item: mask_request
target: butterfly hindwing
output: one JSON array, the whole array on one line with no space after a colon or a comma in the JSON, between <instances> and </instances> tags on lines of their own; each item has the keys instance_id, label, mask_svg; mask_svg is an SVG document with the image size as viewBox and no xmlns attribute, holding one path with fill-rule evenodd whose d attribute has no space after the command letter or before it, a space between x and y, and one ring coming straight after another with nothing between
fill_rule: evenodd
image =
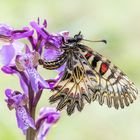
<instances>
[{"instance_id":1,"label":"butterfly hindwing","mask_svg":"<svg viewBox=\"0 0 140 140\"><path fill-rule=\"evenodd\" d=\"M68 58L68 59L64 73L62 78L58 82L53 90L54 91L54 95L50 97L50 102L53 102L60 99L60 100L57 107L58 110L62 110L66 105L67 107L67 112L69 115L73 113L75 106L77 106L78 110L81 111L83 109L84 105L83 100L81 96L81 88L85 89L84 85L80 87L78 87L82 84L81 81L82 80L84 75L83 70L79 62L79 59L78 61L72 53L72 57Z\"/></svg>"},{"instance_id":2,"label":"butterfly hindwing","mask_svg":"<svg viewBox=\"0 0 140 140\"><path fill-rule=\"evenodd\" d=\"M70 115L74 112L75 106L80 112L83 108L85 103L85 99L89 104L92 101L98 100L101 105L105 103L110 107L114 106L117 110L119 107L123 108L133 102L136 98L137 91L134 85L122 71L121 71L108 60L96 52L89 48L83 45L78 45L78 52L74 51L68 54L66 65L63 76L62 77L56 84L53 90L54 94L50 98L50 102L54 102L58 100L60 100L57 107L58 110L62 110L65 107L67 107L67 111L68 115Z\"/></svg>"}]
</instances>

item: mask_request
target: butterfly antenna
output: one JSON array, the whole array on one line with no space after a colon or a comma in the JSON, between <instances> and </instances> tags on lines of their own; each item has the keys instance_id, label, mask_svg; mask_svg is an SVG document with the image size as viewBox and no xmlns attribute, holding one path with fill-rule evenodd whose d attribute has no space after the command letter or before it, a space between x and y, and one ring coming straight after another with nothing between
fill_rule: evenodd
<instances>
[{"instance_id":1,"label":"butterfly antenna","mask_svg":"<svg viewBox=\"0 0 140 140\"><path fill-rule=\"evenodd\" d=\"M107 41L105 40L94 40L96 41L91 40L83 39L84 41L93 42L102 42L106 44L107 44Z\"/></svg>"}]
</instances>

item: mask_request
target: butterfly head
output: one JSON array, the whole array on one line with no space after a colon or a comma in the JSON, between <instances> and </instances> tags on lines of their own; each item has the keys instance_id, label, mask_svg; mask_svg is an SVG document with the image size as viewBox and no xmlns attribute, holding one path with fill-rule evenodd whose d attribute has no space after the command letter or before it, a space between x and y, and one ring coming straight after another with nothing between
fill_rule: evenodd
<instances>
[{"instance_id":1,"label":"butterfly head","mask_svg":"<svg viewBox=\"0 0 140 140\"><path fill-rule=\"evenodd\" d=\"M62 49L67 50L71 50L76 49L76 45L82 41L83 40L83 36L80 31L78 34L74 35L74 37L72 37L68 38L65 42L64 40L64 43L61 48Z\"/></svg>"},{"instance_id":2,"label":"butterfly head","mask_svg":"<svg viewBox=\"0 0 140 140\"><path fill-rule=\"evenodd\" d=\"M82 41L83 39L83 35L81 33L81 31L77 34L73 36L75 37L67 39L67 42L65 43L71 44L75 44L76 42L76 44Z\"/></svg>"}]
</instances>

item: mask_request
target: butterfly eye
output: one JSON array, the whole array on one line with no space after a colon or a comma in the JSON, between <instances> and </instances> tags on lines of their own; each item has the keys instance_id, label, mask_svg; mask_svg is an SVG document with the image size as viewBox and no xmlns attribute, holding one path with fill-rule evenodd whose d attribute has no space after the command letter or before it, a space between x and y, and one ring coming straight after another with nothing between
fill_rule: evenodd
<instances>
[{"instance_id":1,"label":"butterfly eye","mask_svg":"<svg viewBox=\"0 0 140 140\"><path fill-rule=\"evenodd\" d=\"M74 36L75 42L78 42L82 40L83 39L83 35L79 34L78 34Z\"/></svg>"}]
</instances>

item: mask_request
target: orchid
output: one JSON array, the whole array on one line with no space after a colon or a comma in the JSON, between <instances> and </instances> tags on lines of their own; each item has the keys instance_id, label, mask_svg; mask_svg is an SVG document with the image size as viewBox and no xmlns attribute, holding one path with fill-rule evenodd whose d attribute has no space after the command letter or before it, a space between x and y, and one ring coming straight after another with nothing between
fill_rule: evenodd
<instances>
[{"instance_id":1,"label":"orchid","mask_svg":"<svg viewBox=\"0 0 140 140\"><path fill-rule=\"evenodd\" d=\"M32 21L28 27L23 27L23 29L18 30L13 28L8 25L4 24L0 24L0 59L1 71L9 75L13 75L18 77L21 88L23 92L18 91L10 89L5 90L6 99L5 100L10 111L11 110L15 110L15 114L17 121L18 128L21 129L27 140L32 140L36 139L40 140L44 140L50 129L60 118L60 112L54 108L48 107L43 107L40 112L38 119L36 119L36 108L38 103L40 99L44 89L52 89L55 84L62 76L65 65L61 66L60 68L56 70L58 73L58 77L50 79L46 79L40 75L39 71L38 73L39 59L41 58L48 61L54 60L64 52L61 51L61 47L64 40L67 40L69 33L65 31L57 33L49 33L47 30L47 22L45 19L42 25L40 25L40 21L38 18L38 22ZM23 39L26 40L27 44L23 42Z\"/></svg>"}]
</instances>

